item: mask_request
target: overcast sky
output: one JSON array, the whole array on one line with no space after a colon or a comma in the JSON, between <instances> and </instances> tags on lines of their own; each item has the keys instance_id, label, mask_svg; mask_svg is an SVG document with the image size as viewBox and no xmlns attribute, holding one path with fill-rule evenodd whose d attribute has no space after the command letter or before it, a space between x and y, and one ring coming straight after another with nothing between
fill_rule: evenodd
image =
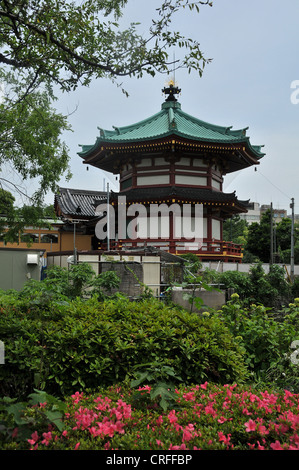
<instances>
[{"instance_id":1,"label":"overcast sky","mask_svg":"<svg viewBox=\"0 0 299 470\"><path fill-rule=\"evenodd\" d=\"M173 27L187 36L198 40L201 44L205 57L212 59L212 63L207 65L201 78L193 71L190 76L186 70L177 70L175 78L182 91L179 99L183 111L205 121L218 125L231 126L235 129L249 127L247 133L253 145L264 145L265 156L255 172L252 168L226 176L224 192L235 191L239 199L266 204L272 203L275 208L289 209L290 199L295 197L295 212L299 214L299 184L298 179L299 139L299 28L299 1L292 0L214 0L213 7L201 7L200 13L182 12L176 16ZM167 78L164 74L153 78L144 76L141 80L126 78L122 83L130 95L126 98L122 91L107 80L99 80L87 88L79 88L76 92L61 96L56 104L60 112L67 113L77 110L68 118L74 131L63 136L71 151L71 169L74 176L70 182L61 181L59 185L82 189L103 190L103 184L109 182L112 190L119 190L114 175L108 175L90 166L88 171L77 153L80 149L79 144L93 144L99 133L97 126L107 129L133 124L158 112L164 99L161 92ZM163 0L129 0L123 19L124 22L141 21L141 31L146 31L146 26L155 13L155 8ZM48 201L53 202L54 196L49 194ZM291 88L293 81L298 90ZM178 56L180 50L172 52Z\"/></svg>"}]
</instances>

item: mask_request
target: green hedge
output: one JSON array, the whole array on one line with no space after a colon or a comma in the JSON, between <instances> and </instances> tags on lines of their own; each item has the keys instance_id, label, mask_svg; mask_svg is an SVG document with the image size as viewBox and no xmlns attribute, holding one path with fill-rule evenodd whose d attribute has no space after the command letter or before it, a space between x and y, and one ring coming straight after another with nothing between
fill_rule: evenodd
<instances>
[{"instance_id":1,"label":"green hedge","mask_svg":"<svg viewBox=\"0 0 299 470\"><path fill-rule=\"evenodd\" d=\"M86 301L79 299L67 302L51 302L45 307L26 302L14 304L8 296L0 295L0 339L5 343L5 365L0 368L0 395L14 397L25 397L36 388L43 389L56 396L64 396L85 389L94 389L100 386L107 386L137 377L136 373L147 369L168 366L174 371L173 375L188 384L211 380L221 383L246 380L247 372L244 357L244 350L219 318L200 317L196 314L190 314L179 308L166 306L162 303L154 300L131 302L124 298L101 302L94 298Z\"/></svg>"}]
</instances>

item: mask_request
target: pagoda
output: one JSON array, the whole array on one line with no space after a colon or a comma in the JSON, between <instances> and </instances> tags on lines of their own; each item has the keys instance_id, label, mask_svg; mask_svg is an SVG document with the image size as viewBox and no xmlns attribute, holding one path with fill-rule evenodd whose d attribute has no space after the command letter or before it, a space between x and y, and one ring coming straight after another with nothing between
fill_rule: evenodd
<instances>
[{"instance_id":1,"label":"pagoda","mask_svg":"<svg viewBox=\"0 0 299 470\"><path fill-rule=\"evenodd\" d=\"M82 145L82 150L78 153L85 163L119 176L120 188L119 193L110 192L110 203L118 210L119 195L128 207L133 204L140 204L149 208L151 204L167 204L190 205L192 214L199 203L203 209L202 243L198 245L182 238L174 237L171 226L168 236L154 239L146 235L133 239L119 226L118 233L110 246L117 250L127 250L140 247L151 246L179 255L188 252L194 252L202 261L209 260L242 262L242 246L223 240L222 229L223 221L234 215L247 212L248 201L240 201L234 193L223 193L223 178L227 174L259 164L259 160L264 156L260 146L251 145L250 140L246 133L247 129L234 130L230 127L223 127L205 122L184 112L176 97L181 91L171 80L162 91L166 97L159 112L139 122L123 127L115 127L111 130L100 129L100 134L93 145Z\"/></svg>"}]
</instances>

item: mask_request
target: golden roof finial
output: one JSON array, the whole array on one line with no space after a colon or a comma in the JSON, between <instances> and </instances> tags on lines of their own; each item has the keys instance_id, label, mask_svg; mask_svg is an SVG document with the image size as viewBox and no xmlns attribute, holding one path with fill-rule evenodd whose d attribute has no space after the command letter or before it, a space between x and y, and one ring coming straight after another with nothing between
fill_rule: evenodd
<instances>
[{"instance_id":1,"label":"golden roof finial","mask_svg":"<svg viewBox=\"0 0 299 470\"><path fill-rule=\"evenodd\" d=\"M176 84L174 79L172 78L171 78L166 82L165 86L166 85L162 91L165 95L169 95L166 101L177 101L174 95L179 94L181 91Z\"/></svg>"}]
</instances>

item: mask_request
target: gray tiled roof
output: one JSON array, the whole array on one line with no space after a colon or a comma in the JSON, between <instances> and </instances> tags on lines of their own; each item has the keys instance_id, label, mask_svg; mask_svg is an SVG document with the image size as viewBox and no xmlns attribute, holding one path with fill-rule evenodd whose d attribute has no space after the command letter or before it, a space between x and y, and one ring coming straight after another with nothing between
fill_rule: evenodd
<instances>
[{"instance_id":1,"label":"gray tiled roof","mask_svg":"<svg viewBox=\"0 0 299 470\"><path fill-rule=\"evenodd\" d=\"M59 188L59 193L55 195L55 205L56 211L59 207L59 209L64 216L69 216L80 219L81 218L90 218L95 217L95 208L98 202L102 200L106 200L106 192L100 191L83 190L67 188Z\"/></svg>"},{"instance_id":2,"label":"gray tiled roof","mask_svg":"<svg viewBox=\"0 0 299 470\"><path fill-rule=\"evenodd\" d=\"M248 201L239 201L234 191L231 193L224 193L220 191L214 191L210 189L202 188L180 187L174 187L146 188L140 188L132 189L118 193L112 193L111 199L116 197L119 195L126 196L128 201L146 199L158 200L157 199L176 197L194 200L202 203L207 202L232 202L237 203L245 207L248 203Z\"/></svg>"}]
</instances>

